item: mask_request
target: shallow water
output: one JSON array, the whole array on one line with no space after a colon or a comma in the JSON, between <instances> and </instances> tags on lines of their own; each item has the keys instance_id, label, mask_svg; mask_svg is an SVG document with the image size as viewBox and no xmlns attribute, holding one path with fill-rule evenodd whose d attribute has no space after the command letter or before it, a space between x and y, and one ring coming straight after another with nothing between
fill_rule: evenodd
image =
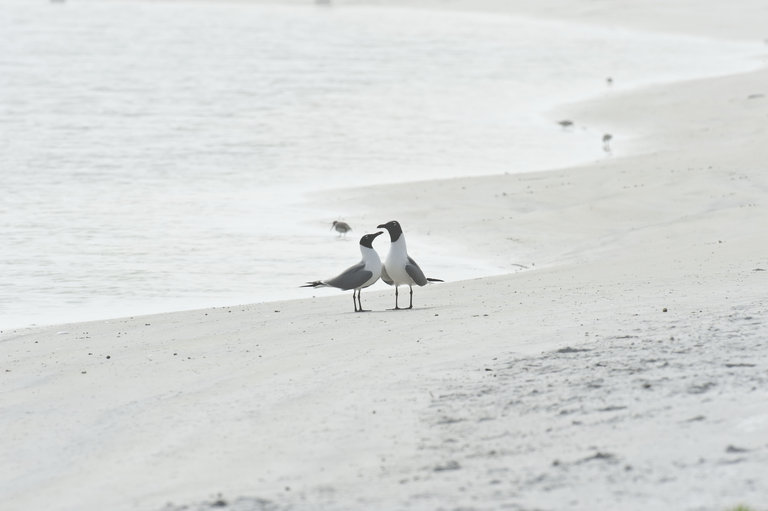
<instances>
[{"instance_id":1,"label":"shallow water","mask_svg":"<svg viewBox=\"0 0 768 511\"><path fill-rule=\"evenodd\" d=\"M563 131L544 114L558 104L606 93L605 76L616 76L615 89L754 68L751 45L532 21L505 16L396 9L293 7L213 3L151 3L71 0L65 3L0 0L0 177L3 191L0 200L0 328L307 296L300 282L332 275L359 257L355 242L338 243L328 228L335 217L354 218L355 211L313 210L301 203L305 193L326 189L408 180L546 169L604 157L597 128ZM489 262L453 258L435 253L430 267L448 280L486 275L505 270Z\"/></svg>"}]
</instances>

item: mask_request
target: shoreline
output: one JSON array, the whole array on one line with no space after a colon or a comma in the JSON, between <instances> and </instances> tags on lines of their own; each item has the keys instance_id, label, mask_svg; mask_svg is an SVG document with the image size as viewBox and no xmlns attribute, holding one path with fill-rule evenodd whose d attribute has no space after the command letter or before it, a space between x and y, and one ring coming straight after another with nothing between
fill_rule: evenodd
<instances>
[{"instance_id":1,"label":"shoreline","mask_svg":"<svg viewBox=\"0 0 768 511\"><path fill-rule=\"evenodd\" d=\"M667 84L561 109L568 117L637 126L640 144L656 144L647 152L554 171L452 179L351 189L340 204L367 204L361 218L380 222L381 211L397 211L414 257L429 274L431 256L442 248L438 232L448 232L472 251L509 263L536 262L536 270L414 289L414 311L391 312L392 289L382 287L362 295L369 314L350 313L348 294L72 324L2 334L6 460L0 464L0 487L11 509L209 510L217 498L243 509L420 509L445 507L535 509L719 510L761 505L768 500L768 484L757 476L768 461L768 346L768 247L764 238L768 228L768 125L768 68L748 73Z\"/></svg>"},{"instance_id":2,"label":"shoreline","mask_svg":"<svg viewBox=\"0 0 768 511\"><path fill-rule=\"evenodd\" d=\"M189 307L206 307L212 305L221 305L227 302L227 298L220 299L220 297L207 303L203 302L196 302L188 298L183 294L178 294L178 298L172 302L170 306L161 308L149 307L141 307L137 309L130 307L124 308L134 315L139 314L162 312L169 312L175 310L185 309ZM570 154L569 163L554 167L544 168L548 166L542 164L536 165L530 165L529 161L524 159L528 165L522 165L526 168L526 172L534 171L539 172L547 172L556 169L565 169L575 167L581 167L602 159L599 155L588 158L577 158L575 154ZM539 111L537 118L552 120L552 128L553 138L557 139L560 134L555 122L557 118L550 112L562 110L573 103L569 100L567 104L560 103L552 110L548 109ZM600 122L594 122L586 125L580 124L574 131L578 130L580 132L587 130L594 139L595 150L599 153L599 139L603 132L608 130L597 129L603 124ZM602 97L610 95L632 93L635 87L628 89L623 85L609 91L597 87L601 90L591 92L588 96L593 99L586 99L588 101L600 101ZM3 324L3 328L19 328L50 325L56 324L62 321L61 319L43 320L41 321L37 318L31 318L38 320L33 324L27 324L27 321ZM614 141L614 147L618 150L616 154L627 155L628 151L627 137L634 137L633 133L629 133L625 130L617 135L619 138ZM288 298L291 293L282 293L273 289L271 291L278 296L272 297L262 292L254 297L257 301L271 301ZM121 314L121 311L115 311L114 306L107 309L108 313L96 314L86 318L90 320L101 319L106 319ZM505 267L493 270L478 272L475 276L486 276L492 274L498 273L503 269L509 269ZM242 293L238 293L238 295L233 297L231 301L244 301L246 295ZM471 272L464 270L458 278L466 278ZM364 2L352 2L344 5L369 5ZM557 21L555 27L559 24L568 25L572 21ZM457 254L467 251L461 247L456 247ZM370 4L382 8L388 8L374 2ZM553 149L557 147L558 141L553 139ZM483 264L483 268L493 266L489 264ZM80 321L85 316L79 316L76 321ZM569 152L568 148L560 151L564 153ZM390 183L383 186L397 185L395 183ZM582 98L577 102L581 103L586 98ZM309 223L310 218L306 216L305 220ZM93 306L92 302L88 302L88 306ZM405 8L402 4L397 8ZM562 140L566 145L570 142ZM474 253L471 255L475 257L478 255ZM190 305L183 305L187 301ZM55 307L52 301L50 306ZM501 9L504 13L508 10ZM459 175L456 179L462 179ZM434 8L427 6L426 9ZM291 2L292 6L296 3ZM570 144L575 143L571 140ZM577 24L581 22L572 22ZM380 186L378 184L371 186ZM76 299L82 297L73 297Z\"/></svg>"},{"instance_id":3,"label":"shoreline","mask_svg":"<svg viewBox=\"0 0 768 511\"><path fill-rule=\"evenodd\" d=\"M529 170L504 174L493 174L383 183L351 188L330 188L326 190L307 192L301 204L314 210L321 211L327 207L322 205L323 200L314 198L330 191L351 194L351 199L338 202L357 208L361 204L380 204L376 207L382 211L388 210L377 198L380 190L392 190L383 195L404 195L409 187L423 189L423 196L429 196L428 189L433 186L450 187L450 183L492 181L503 176L518 177L524 181L538 181L541 174L578 172L582 169L619 159L640 157L662 150L675 150L670 146L662 147L663 137L652 137L644 126L652 123L610 118L607 114L611 109L604 105L620 98L629 98L630 103L635 95L654 90L663 95L667 86L701 82L762 73L762 69L727 75L691 79L614 92L612 96L597 93L592 99L576 102L568 102L541 114L553 120L562 117L574 117L592 126L610 123L623 123L628 129L618 131L623 134L632 133L632 138L615 141L614 144L633 144L639 147L628 151L622 147L622 155L579 162L566 166L548 169ZM303 298L284 298L268 299L252 302L230 303L220 299L218 305L203 305L180 309L139 312L123 316L91 318L73 321L44 323L5 327L1 330L14 332L74 324L119 320L129 318L167 314L178 312L234 307L244 304L266 304L307 299ZM482 254L482 266L498 268L498 272L475 276L463 280L491 277L532 269L537 265L532 253L510 263L492 251ZM427 249L432 239L430 229L419 228L413 231L411 244L420 249ZM467 243L453 241L449 252L460 254L459 259L470 260L478 256ZM360 215L375 224L380 220L372 208L368 208L370 212ZM310 297L333 296L335 290L320 290L318 295ZM437 237L442 243L452 242L444 237ZM380 290L386 286L378 282L374 288ZM558 259L550 258L544 264L552 264ZM649 137L654 139L650 142L642 142ZM313 220L307 216L306 221Z\"/></svg>"}]
</instances>

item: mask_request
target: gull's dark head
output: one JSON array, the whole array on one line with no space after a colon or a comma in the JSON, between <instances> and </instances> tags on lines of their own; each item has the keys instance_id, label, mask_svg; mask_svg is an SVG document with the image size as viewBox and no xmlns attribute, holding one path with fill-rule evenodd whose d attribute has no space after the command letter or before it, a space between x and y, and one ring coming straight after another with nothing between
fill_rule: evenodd
<instances>
[{"instance_id":1,"label":"gull's dark head","mask_svg":"<svg viewBox=\"0 0 768 511\"><path fill-rule=\"evenodd\" d=\"M377 228L384 228L389 232L391 241L394 242L398 240L402 234L402 230L398 221L394 220L384 224L378 225Z\"/></svg>"},{"instance_id":2,"label":"gull's dark head","mask_svg":"<svg viewBox=\"0 0 768 511\"><path fill-rule=\"evenodd\" d=\"M380 231L372 234L365 234L360 240L360 245L364 247L371 248L373 249L372 244L375 238L380 235L384 233Z\"/></svg>"}]
</instances>

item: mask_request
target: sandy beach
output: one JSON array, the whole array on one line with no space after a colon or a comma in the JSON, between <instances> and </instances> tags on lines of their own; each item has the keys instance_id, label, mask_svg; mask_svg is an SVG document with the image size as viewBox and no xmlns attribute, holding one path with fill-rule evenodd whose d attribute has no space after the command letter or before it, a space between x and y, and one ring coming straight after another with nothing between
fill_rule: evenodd
<instances>
[{"instance_id":1,"label":"sandy beach","mask_svg":"<svg viewBox=\"0 0 768 511\"><path fill-rule=\"evenodd\" d=\"M759 511L768 505L768 215L768 70L624 91L617 86L607 98L561 107L551 116L613 135L614 156L574 168L350 189L339 195L338 205L361 210L357 222L372 226L396 218L402 223L413 255L429 275L430 256L442 250L483 258L508 269L508 274L414 289L414 310L392 312L393 291L380 283L362 295L369 314L352 313L349 294L0 332L0 454L0 508L10 510L423 510L670 510L728 510L742 504ZM759 42L768 36L768 3L740 0L724 12L713 2L617 2L590 7L576 0L546 2L448 2L440 8L469 8L639 29Z\"/></svg>"}]
</instances>

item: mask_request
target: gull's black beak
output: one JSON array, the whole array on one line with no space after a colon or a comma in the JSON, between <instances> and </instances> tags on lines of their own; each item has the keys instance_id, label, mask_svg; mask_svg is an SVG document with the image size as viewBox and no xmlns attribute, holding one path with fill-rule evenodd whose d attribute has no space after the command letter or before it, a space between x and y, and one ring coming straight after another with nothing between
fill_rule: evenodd
<instances>
[{"instance_id":1,"label":"gull's black beak","mask_svg":"<svg viewBox=\"0 0 768 511\"><path fill-rule=\"evenodd\" d=\"M387 228L386 224L380 224L382 225L378 225L377 228L381 228L385 229Z\"/></svg>"},{"instance_id":2,"label":"gull's black beak","mask_svg":"<svg viewBox=\"0 0 768 511\"><path fill-rule=\"evenodd\" d=\"M373 234L372 235L374 238L384 233L382 232L384 231L380 231Z\"/></svg>"}]
</instances>

